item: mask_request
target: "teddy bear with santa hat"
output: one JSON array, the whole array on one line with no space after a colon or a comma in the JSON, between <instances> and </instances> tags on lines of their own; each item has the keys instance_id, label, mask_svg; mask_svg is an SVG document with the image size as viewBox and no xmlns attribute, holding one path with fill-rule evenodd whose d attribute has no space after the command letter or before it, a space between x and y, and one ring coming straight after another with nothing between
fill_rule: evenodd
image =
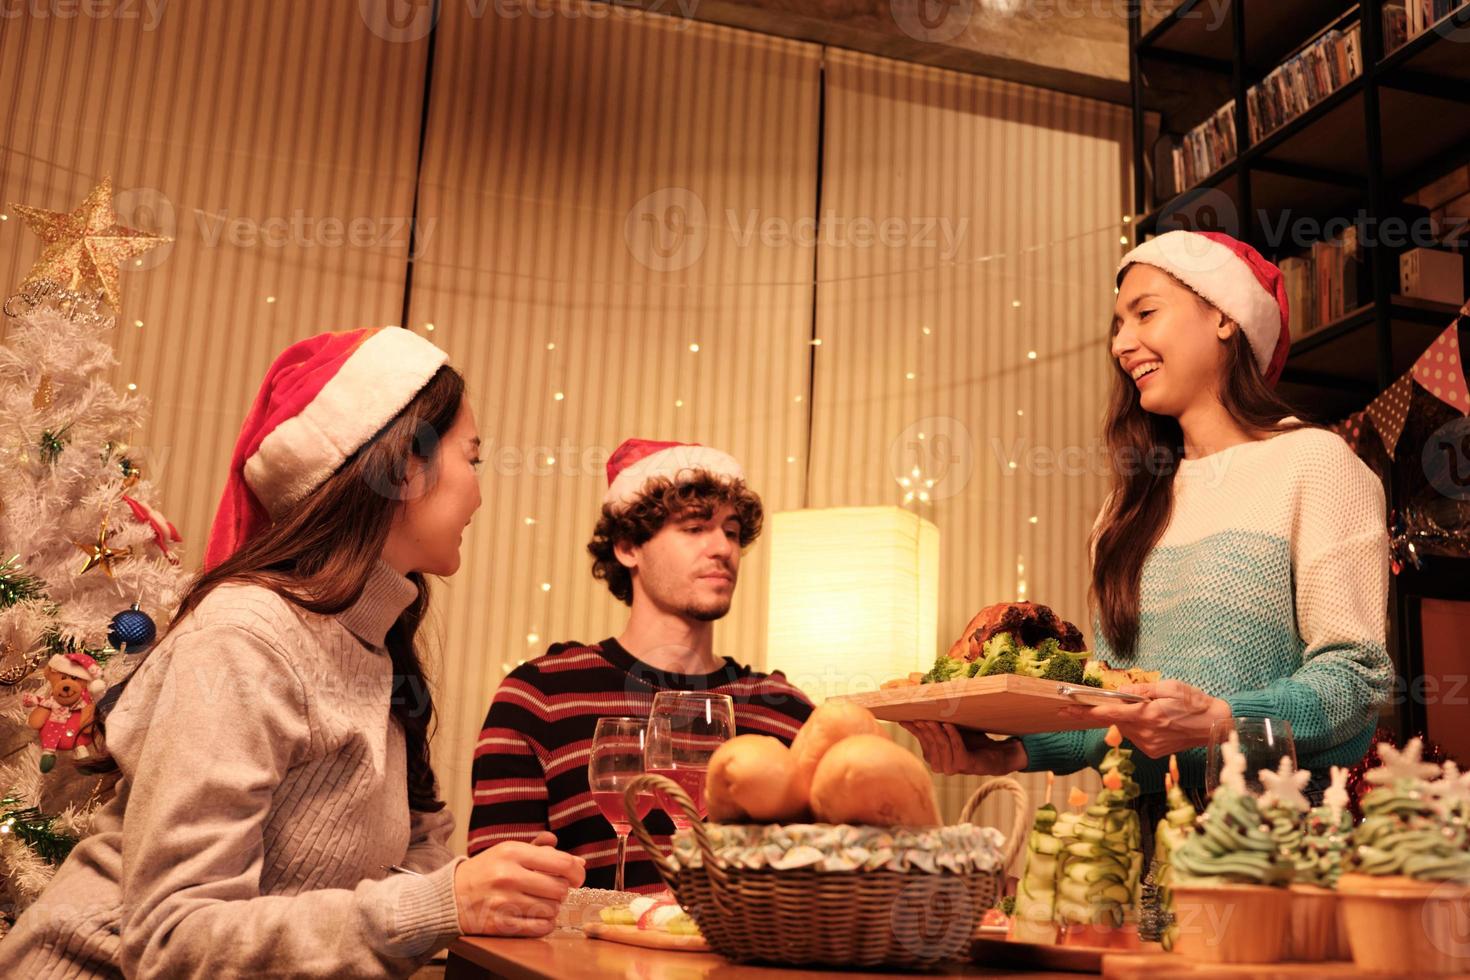
<instances>
[{"instance_id":1,"label":"teddy bear with santa hat","mask_svg":"<svg viewBox=\"0 0 1470 980\"><path fill-rule=\"evenodd\" d=\"M73 751L75 759L87 759L91 753L88 748L93 741L94 700L106 690L101 667L93 657L84 653L56 653L48 661L44 673L49 691L44 695L31 693L24 696L22 704L33 709L28 721L30 727L38 730L43 753L40 760L40 772L48 772L54 767L57 751Z\"/></svg>"}]
</instances>

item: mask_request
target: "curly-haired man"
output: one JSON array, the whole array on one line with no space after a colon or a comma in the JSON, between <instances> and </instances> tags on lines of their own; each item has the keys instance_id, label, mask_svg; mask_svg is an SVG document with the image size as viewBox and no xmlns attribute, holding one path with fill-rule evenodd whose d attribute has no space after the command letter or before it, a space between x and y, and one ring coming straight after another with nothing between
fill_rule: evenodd
<instances>
[{"instance_id":1,"label":"curly-haired man","mask_svg":"<svg viewBox=\"0 0 1470 980\"><path fill-rule=\"evenodd\" d=\"M585 858L587 887L613 887L617 837L592 800L587 777L588 756L597 719L612 716L647 717L654 694L664 690L701 690L729 694L735 702L737 732L774 736L789 744L811 709L809 700L777 671L767 675L714 653L714 624L731 609L743 553L759 536L764 514L759 496L746 485L739 462L722 451L697 445L629 439L608 460L609 487L588 549L593 559L592 574L631 610L621 634L594 644L561 643L511 672L495 695L475 750L468 848L470 855L505 840L529 840L548 828L557 835L560 848ZM663 886L637 841L629 841L625 887L647 892ZM646 823L658 842L673 829L666 815L656 810Z\"/></svg>"}]
</instances>

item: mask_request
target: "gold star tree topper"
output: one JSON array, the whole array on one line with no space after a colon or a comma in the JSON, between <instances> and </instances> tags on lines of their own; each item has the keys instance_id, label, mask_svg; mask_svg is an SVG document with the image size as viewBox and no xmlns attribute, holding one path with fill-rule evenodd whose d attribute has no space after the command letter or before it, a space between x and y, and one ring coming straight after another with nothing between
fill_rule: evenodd
<instances>
[{"instance_id":1,"label":"gold star tree topper","mask_svg":"<svg viewBox=\"0 0 1470 980\"><path fill-rule=\"evenodd\" d=\"M17 293L41 281L52 281L67 289L100 291L114 312L121 309L118 264L174 239L140 231L116 224L111 177L105 177L76 209L69 213L16 204L11 206L41 239L43 247L40 257L17 289Z\"/></svg>"}]
</instances>

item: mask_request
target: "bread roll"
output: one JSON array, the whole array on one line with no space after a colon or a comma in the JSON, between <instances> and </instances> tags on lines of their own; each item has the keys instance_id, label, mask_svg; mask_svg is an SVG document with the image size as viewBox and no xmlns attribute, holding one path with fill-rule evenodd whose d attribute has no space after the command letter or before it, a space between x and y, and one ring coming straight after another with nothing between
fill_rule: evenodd
<instances>
[{"instance_id":1,"label":"bread roll","mask_svg":"<svg viewBox=\"0 0 1470 980\"><path fill-rule=\"evenodd\" d=\"M920 760L885 737L870 735L854 735L840 741L826 752L817 767L810 794L810 805L818 820L825 823L840 823L886 827L916 827L937 826L941 822L929 773Z\"/></svg>"},{"instance_id":2,"label":"bread roll","mask_svg":"<svg viewBox=\"0 0 1470 980\"><path fill-rule=\"evenodd\" d=\"M747 734L738 736L726 742L711 756L706 779L706 802L709 819L716 822L763 822L778 823L799 822L807 817L807 800L804 786L797 778L794 758L790 750L778 739L768 736Z\"/></svg>"},{"instance_id":3,"label":"bread roll","mask_svg":"<svg viewBox=\"0 0 1470 980\"><path fill-rule=\"evenodd\" d=\"M816 707L796 736L791 747L803 793L809 797L812 781L819 763L831 747L843 739L855 735L869 735L889 739L887 733L869 710L849 702L829 701Z\"/></svg>"}]
</instances>

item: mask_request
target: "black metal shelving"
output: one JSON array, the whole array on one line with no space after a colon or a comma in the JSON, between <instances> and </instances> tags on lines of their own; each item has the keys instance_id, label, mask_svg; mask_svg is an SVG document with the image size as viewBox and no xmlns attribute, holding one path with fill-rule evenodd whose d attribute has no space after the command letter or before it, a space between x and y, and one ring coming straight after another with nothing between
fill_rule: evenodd
<instances>
[{"instance_id":1,"label":"black metal shelving","mask_svg":"<svg viewBox=\"0 0 1470 980\"><path fill-rule=\"evenodd\" d=\"M1274 259L1305 250L1304 242L1282 240L1283 221L1357 219L1376 229L1385 218L1401 215L1402 198L1457 166L1470 162L1470 3L1392 52L1384 53L1381 0L1230 0L1226 5L1184 0L1147 31L1141 30L1140 0L1130 0L1130 79L1133 119L1135 241L1178 227L1213 227L1234 232ZM1294 342L1280 391L1303 415L1322 420L1339 419L1361 408L1402 374L1454 316L1455 307L1397 296L1397 251L1364 246L1371 301ZM1250 141L1246 91L1319 31L1350 16L1359 24L1363 73L1258 141ZM1181 134L1216 111L1225 79L1236 115L1236 157L1183 192L1160 195L1148 171L1146 111L1161 111L1163 132ZM1425 597L1470 601L1470 559L1431 558L1422 572L1407 571L1394 579L1390 604L1392 653L1402 675L1413 678L1424 673L1418 606ZM1395 712L1404 734L1425 730L1425 707L1410 699Z\"/></svg>"}]
</instances>

